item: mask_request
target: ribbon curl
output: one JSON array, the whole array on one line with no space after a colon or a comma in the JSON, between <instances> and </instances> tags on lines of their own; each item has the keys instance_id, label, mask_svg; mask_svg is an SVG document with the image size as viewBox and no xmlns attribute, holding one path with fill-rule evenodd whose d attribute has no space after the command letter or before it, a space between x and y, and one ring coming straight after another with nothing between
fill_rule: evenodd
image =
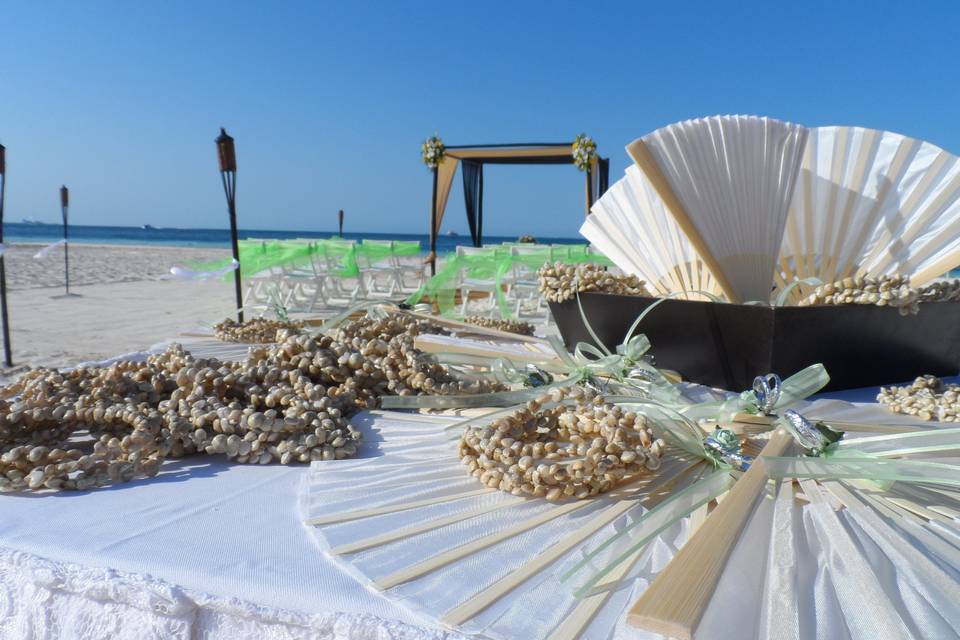
<instances>
[{"instance_id":1,"label":"ribbon curl","mask_svg":"<svg viewBox=\"0 0 960 640\"><path fill-rule=\"evenodd\" d=\"M46 246L40 249L33 257L36 259L43 259L52 251L56 248L62 245L67 245L68 241L65 239L61 239Z\"/></svg>"},{"instance_id":2,"label":"ribbon curl","mask_svg":"<svg viewBox=\"0 0 960 640\"><path fill-rule=\"evenodd\" d=\"M210 280L219 278L239 268L240 264L237 260L233 259L229 265L216 270L206 271L199 271L193 270L180 266L174 266L169 269L169 273L160 277L161 280ZM34 257L40 257L39 254Z\"/></svg>"},{"instance_id":3,"label":"ribbon curl","mask_svg":"<svg viewBox=\"0 0 960 640\"><path fill-rule=\"evenodd\" d=\"M685 415L693 419L714 419L720 422L729 421L736 413L745 413L755 415L773 415L813 395L828 384L830 379L824 366L819 363L808 367L782 381L774 373L755 378L753 388L727 400L689 405L680 410Z\"/></svg>"}]
</instances>

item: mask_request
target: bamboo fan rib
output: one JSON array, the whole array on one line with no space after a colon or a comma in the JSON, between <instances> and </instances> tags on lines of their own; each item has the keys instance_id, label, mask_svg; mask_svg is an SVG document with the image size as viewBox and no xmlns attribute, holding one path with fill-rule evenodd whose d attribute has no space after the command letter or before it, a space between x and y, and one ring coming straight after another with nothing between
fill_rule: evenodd
<instances>
[{"instance_id":1,"label":"bamboo fan rib","mask_svg":"<svg viewBox=\"0 0 960 640\"><path fill-rule=\"evenodd\" d=\"M790 204L806 141L807 131L804 127L771 119L751 116L715 116L670 125L645 136L631 144L627 149L658 189L668 208L732 301L767 300L770 296ZM656 174L659 170L680 206L670 206L669 195ZM656 163L652 167L647 156Z\"/></svg>"},{"instance_id":2,"label":"bamboo fan rib","mask_svg":"<svg viewBox=\"0 0 960 640\"><path fill-rule=\"evenodd\" d=\"M613 185L595 204L580 231L582 235L626 272L636 275L647 283L650 290L660 296L681 294L688 299L704 298L703 293L718 297L723 295L723 290L668 210L654 187L639 168L632 166L626 170L626 175Z\"/></svg>"},{"instance_id":3,"label":"bamboo fan rib","mask_svg":"<svg viewBox=\"0 0 960 640\"><path fill-rule=\"evenodd\" d=\"M727 497L687 543L630 610L629 619L632 624L673 637L688 639L692 638L723 571L729 554L739 536L743 522L764 490L767 481L766 470L762 462L755 462L729 493ZM779 456L792 441L792 437L782 429L777 429L763 449L763 455ZM684 579L695 571L698 575L695 582Z\"/></svg>"},{"instance_id":4,"label":"bamboo fan rib","mask_svg":"<svg viewBox=\"0 0 960 640\"><path fill-rule=\"evenodd\" d=\"M822 127L811 129L780 252L777 280L781 286L795 280L814 277L827 282L858 274L911 276L913 286L920 286L960 265L960 159L931 144L890 132L854 127Z\"/></svg>"}]
</instances>

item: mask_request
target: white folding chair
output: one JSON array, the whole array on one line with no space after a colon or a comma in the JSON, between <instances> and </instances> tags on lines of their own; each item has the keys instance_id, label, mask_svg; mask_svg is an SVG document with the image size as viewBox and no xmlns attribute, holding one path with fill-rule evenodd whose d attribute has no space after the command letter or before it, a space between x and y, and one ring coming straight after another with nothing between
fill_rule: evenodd
<instances>
[{"instance_id":1,"label":"white folding chair","mask_svg":"<svg viewBox=\"0 0 960 640\"><path fill-rule=\"evenodd\" d=\"M402 244L412 247L414 241L407 242L391 241L392 254L391 259L396 275L396 283L398 287L397 293L412 293L422 287L426 281L428 265L419 257L420 244L417 240L415 243L417 251L415 262L404 262L398 251ZM406 276L413 276L413 285L408 285Z\"/></svg>"},{"instance_id":2,"label":"white folding chair","mask_svg":"<svg viewBox=\"0 0 960 640\"><path fill-rule=\"evenodd\" d=\"M511 254L519 259L513 261L512 268L512 284L510 289L511 299L517 316L528 315L535 317L543 316L544 311L543 298L540 294L538 278L536 272L542 264L533 269L526 265L531 264L530 258L534 256L542 256L544 264L550 261L553 253L547 248L534 245L528 246L519 245L511 247ZM523 308L526 302L527 307ZM526 260L520 259L526 257Z\"/></svg>"},{"instance_id":3,"label":"white folding chair","mask_svg":"<svg viewBox=\"0 0 960 640\"><path fill-rule=\"evenodd\" d=\"M343 257L356 243L352 240L331 239L324 242L325 268L328 275L327 281L332 285L328 291L335 297L345 299L349 304L361 299L366 299L368 295L362 275L342 277L340 273L344 267L343 262Z\"/></svg>"},{"instance_id":4,"label":"white folding chair","mask_svg":"<svg viewBox=\"0 0 960 640\"><path fill-rule=\"evenodd\" d=\"M465 270L461 269L457 276L457 286L461 293L461 315L467 315L471 292L481 292L489 294L485 297L486 305L479 305L477 312L493 315L497 308L497 283L495 279L485 279L469 278L465 276ZM491 247L478 247L457 246L457 257L472 256L494 256L496 251Z\"/></svg>"}]
</instances>

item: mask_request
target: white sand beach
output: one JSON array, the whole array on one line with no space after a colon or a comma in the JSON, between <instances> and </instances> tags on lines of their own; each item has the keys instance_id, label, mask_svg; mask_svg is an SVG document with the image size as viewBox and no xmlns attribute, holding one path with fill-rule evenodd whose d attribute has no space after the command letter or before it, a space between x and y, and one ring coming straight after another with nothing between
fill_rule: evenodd
<instances>
[{"instance_id":1,"label":"white sand beach","mask_svg":"<svg viewBox=\"0 0 960 640\"><path fill-rule=\"evenodd\" d=\"M172 265L188 266L195 263L221 260L229 257L229 250L206 247L202 248L91 244L72 244L69 253L71 288L75 285L110 284L154 280L167 273ZM63 288L64 282L63 248L59 247L53 249L42 259L34 258L35 254L46 245L27 243L9 244L4 255L8 289Z\"/></svg>"},{"instance_id":2,"label":"white sand beach","mask_svg":"<svg viewBox=\"0 0 960 640\"><path fill-rule=\"evenodd\" d=\"M7 375L19 373L27 366L70 366L83 361L102 359L122 353L143 349L163 339L176 337L179 333L225 318L234 307L232 283L227 281L183 281L158 279L173 266L229 257L229 251L222 249L143 246L70 245L71 297L63 296L63 249L57 248L44 259L33 259L39 245L14 245L9 246L5 255L14 367Z\"/></svg>"},{"instance_id":3,"label":"white sand beach","mask_svg":"<svg viewBox=\"0 0 960 640\"><path fill-rule=\"evenodd\" d=\"M17 377L30 367L66 367L145 349L153 345L212 325L233 314L235 307L233 282L229 279L203 280L162 280L172 266L190 266L230 258L229 249L150 246L71 244L70 249L70 296L65 296L63 249L57 246L42 260L33 257L43 245L22 243L8 245L5 258L14 368L7 370L0 368L0 383ZM311 315L334 313L342 307L317 308ZM423 258L415 255L402 260L417 265Z\"/></svg>"}]
</instances>

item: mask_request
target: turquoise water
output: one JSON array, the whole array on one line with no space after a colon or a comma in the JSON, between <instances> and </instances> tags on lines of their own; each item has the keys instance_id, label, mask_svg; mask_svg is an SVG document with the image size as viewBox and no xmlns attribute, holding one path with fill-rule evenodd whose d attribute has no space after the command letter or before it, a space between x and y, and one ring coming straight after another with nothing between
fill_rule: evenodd
<instances>
[{"instance_id":1,"label":"turquoise water","mask_svg":"<svg viewBox=\"0 0 960 640\"><path fill-rule=\"evenodd\" d=\"M230 247L230 233L228 229L184 229L166 228L146 229L134 227L71 225L69 231L71 244L158 245L188 247ZM5 223L4 228L4 240L8 243L24 242L49 243L62 238L63 226L52 224ZM319 231L241 230L237 231L240 239L264 238L279 239L310 238L328 238L335 235L335 231ZM344 233L345 239L406 240L418 240L425 252L429 246L429 237L422 234L374 233ZM438 252L453 251L457 245L471 245L469 236L444 236L437 238ZM537 237L538 241L546 243L567 244L585 243L583 238L567 238ZM484 240L486 244L517 241L516 237L487 236Z\"/></svg>"}]
</instances>

